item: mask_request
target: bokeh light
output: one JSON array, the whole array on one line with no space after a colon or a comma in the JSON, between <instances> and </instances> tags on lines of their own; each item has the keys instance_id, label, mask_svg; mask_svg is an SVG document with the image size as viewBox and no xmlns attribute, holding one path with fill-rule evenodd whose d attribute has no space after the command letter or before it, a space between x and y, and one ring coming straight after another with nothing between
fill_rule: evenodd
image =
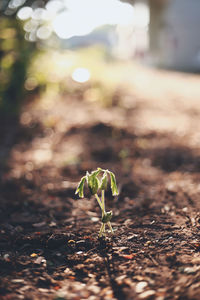
<instances>
[{"instance_id":1,"label":"bokeh light","mask_svg":"<svg viewBox=\"0 0 200 300\"><path fill-rule=\"evenodd\" d=\"M73 71L72 75L72 79L77 82L82 83L87 82L90 78L91 74L90 76L90 71L88 69L84 68L77 68Z\"/></svg>"}]
</instances>

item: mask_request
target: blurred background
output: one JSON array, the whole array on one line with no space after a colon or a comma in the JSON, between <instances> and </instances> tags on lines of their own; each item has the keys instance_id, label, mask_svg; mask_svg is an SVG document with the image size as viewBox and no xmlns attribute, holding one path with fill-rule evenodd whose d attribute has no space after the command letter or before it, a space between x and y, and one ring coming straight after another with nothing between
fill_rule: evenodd
<instances>
[{"instance_id":1,"label":"blurred background","mask_svg":"<svg viewBox=\"0 0 200 300\"><path fill-rule=\"evenodd\" d=\"M66 1L62 0L42 1L26 1L22 0L10 1L2 0L0 6L1 15L0 24L0 33L1 43L0 56L1 60L0 87L0 108L5 112L17 112L26 95L38 94L49 91L62 92L71 86L71 79L75 82L84 83L90 80L97 81L106 80L105 76L110 77L109 81L113 81L112 76L106 75L107 64L122 59L128 60L134 57L145 58L148 47L149 6L144 2L135 3L135 6L115 0L107 1ZM101 93L99 86L95 91Z\"/></svg>"},{"instance_id":2,"label":"blurred background","mask_svg":"<svg viewBox=\"0 0 200 300\"><path fill-rule=\"evenodd\" d=\"M1 67L0 72L0 106L2 111L18 111L25 94L42 93L50 90L58 92L66 90L71 86L70 80L83 83L92 80L99 82L103 80L105 84L104 91L109 93L107 86L109 81L114 81L122 71L109 73L109 68L121 64L129 66L135 62L144 63L148 65L194 72L198 72L200 68L200 39L198 34L200 5L198 0L187 1L183 0L132 0L128 1L111 0L107 1L89 0L52 0L48 1L38 0L2 0L0 6L0 37L1 41L0 50ZM95 88L92 92L101 93L101 88Z\"/></svg>"},{"instance_id":3,"label":"blurred background","mask_svg":"<svg viewBox=\"0 0 200 300\"><path fill-rule=\"evenodd\" d=\"M107 1L89 0L52 0L48 1L38 0L2 0L0 6L0 37L1 41L0 52L1 65L0 76L0 106L2 111L17 111L25 94L41 93L50 89L57 91L67 90L70 80L83 83L90 80L99 81L104 80L105 86L111 81L115 81L121 71L109 73L109 68L121 63L125 66L138 61L148 65L187 71L198 72L200 68L200 39L198 34L200 5L198 0L187 1L183 0L172 1L168 0L132 0L128 1L111 0ZM94 90L101 93L99 88Z\"/></svg>"},{"instance_id":4,"label":"blurred background","mask_svg":"<svg viewBox=\"0 0 200 300\"><path fill-rule=\"evenodd\" d=\"M200 204L199 200L200 186L200 67L200 0L0 0L0 224L0 273L3 274L0 291L4 295L2 299L53 299L55 294L48 294L49 287L55 288L54 292L63 286L67 299L114 299L115 295L106 288L108 284L119 293L117 299L132 299L134 286L130 280L135 280L135 286L145 283L137 300L152 297L158 299L199 299L199 242ZM98 167L115 172L120 194L114 200L110 190L106 194L106 207L113 210L113 224L117 229L115 244L120 246L120 250L114 250L109 242L108 255L103 263L103 254L97 260L96 251L102 253L98 245L83 240L96 239L99 223L99 209L86 190L84 201L74 194L79 178ZM91 289L100 294L96 297L89 297L90 292L82 295L79 290ZM100 282L99 290L93 285L93 279ZM100 273L89 274L93 267ZM78 294L70 297L74 287ZM121 260L124 249L128 255ZM129 288L131 297L124 296ZM62 294L54 299L64 299ZM123 277L125 271L130 278ZM88 266L82 269L82 262ZM124 268L117 271L120 264Z\"/></svg>"},{"instance_id":5,"label":"blurred background","mask_svg":"<svg viewBox=\"0 0 200 300\"><path fill-rule=\"evenodd\" d=\"M108 0L2 0L0 6L0 108L2 145L8 145L1 152L1 164L5 164L5 158L12 144L18 125L23 129L21 136L34 140L28 149L35 152L26 156L21 144L16 145L12 153L14 159L22 159L22 164L29 162L49 162L56 152L55 148L59 138L73 126L83 126L97 122L134 130L135 134L143 132L161 131L174 132L181 136L189 134L192 141L196 143L199 137L190 131L199 126L191 117L191 111L198 116L199 86L200 55L199 18L200 4L198 0L173 0L135 0L130 1ZM87 160L84 149L72 142L63 153L68 151L68 159L57 155L57 159L77 163ZM126 147L118 151L118 156L121 160L129 155Z\"/></svg>"}]
</instances>

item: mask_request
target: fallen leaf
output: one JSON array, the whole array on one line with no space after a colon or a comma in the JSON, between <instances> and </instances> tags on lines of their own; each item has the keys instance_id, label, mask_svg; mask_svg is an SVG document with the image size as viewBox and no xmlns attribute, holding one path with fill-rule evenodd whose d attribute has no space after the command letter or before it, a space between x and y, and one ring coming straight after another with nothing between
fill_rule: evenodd
<instances>
[{"instance_id":1,"label":"fallen leaf","mask_svg":"<svg viewBox=\"0 0 200 300\"><path fill-rule=\"evenodd\" d=\"M33 257L37 257L37 254L35 253L33 253L29 256Z\"/></svg>"},{"instance_id":2,"label":"fallen leaf","mask_svg":"<svg viewBox=\"0 0 200 300\"><path fill-rule=\"evenodd\" d=\"M137 255L135 254L132 254L128 255L123 255L122 257L128 260L134 259L133 258Z\"/></svg>"},{"instance_id":3,"label":"fallen leaf","mask_svg":"<svg viewBox=\"0 0 200 300\"><path fill-rule=\"evenodd\" d=\"M72 244L76 242L74 240L70 240L69 239L68 244Z\"/></svg>"}]
</instances>

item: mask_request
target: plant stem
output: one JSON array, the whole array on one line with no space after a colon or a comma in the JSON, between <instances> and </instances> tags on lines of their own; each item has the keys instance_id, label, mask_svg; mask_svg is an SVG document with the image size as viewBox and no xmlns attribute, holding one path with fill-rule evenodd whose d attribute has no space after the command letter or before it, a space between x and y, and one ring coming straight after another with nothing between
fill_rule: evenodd
<instances>
[{"instance_id":1,"label":"plant stem","mask_svg":"<svg viewBox=\"0 0 200 300\"><path fill-rule=\"evenodd\" d=\"M97 194L95 194L95 198L96 198L101 209L103 211L102 203L100 199Z\"/></svg>"},{"instance_id":2,"label":"plant stem","mask_svg":"<svg viewBox=\"0 0 200 300\"><path fill-rule=\"evenodd\" d=\"M101 195L103 196L101 196L102 210L102 218L105 214L105 192L103 189Z\"/></svg>"},{"instance_id":3,"label":"plant stem","mask_svg":"<svg viewBox=\"0 0 200 300\"><path fill-rule=\"evenodd\" d=\"M105 210L105 192L106 191L102 190L101 195L101 200L97 194L95 194L95 197L97 200L102 212L102 218L104 217L106 213ZM101 227L99 233L99 237L102 237L102 235L105 235L105 229L107 223L112 234L114 234L114 233L110 222L104 223L102 221Z\"/></svg>"},{"instance_id":4,"label":"plant stem","mask_svg":"<svg viewBox=\"0 0 200 300\"><path fill-rule=\"evenodd\" d=\"M112 234L114 234L111 224L111 222L109 222L107 223Z\"/></svg>"},{"instance_id":5,"label":"plant stem","mask_svg":"<svg viewBox=\"0 0 200 300\"><path fill-rule=\"evenodd\" d=\"M102 219L105 213L104 197L104 193L102 193L102 201L96 193L95 196L95 197L97 200L102 212ZM101 236L105 234L105 224L103 223L102 222L99 234L99 237L103 237ZM104 192L103 190L102 192Z\"/></svg>"},{"instance_id":6,"label":"plant stem","mask_svg":"<svg viewBox=\"0 0 200 300\"><path fill-rule=\"evenodd\" d=\"M99 234L99 237L102 237L102 234L106 233L105 232L105 225L106 224L102 223Z\"/></svg>"}]
</instances>

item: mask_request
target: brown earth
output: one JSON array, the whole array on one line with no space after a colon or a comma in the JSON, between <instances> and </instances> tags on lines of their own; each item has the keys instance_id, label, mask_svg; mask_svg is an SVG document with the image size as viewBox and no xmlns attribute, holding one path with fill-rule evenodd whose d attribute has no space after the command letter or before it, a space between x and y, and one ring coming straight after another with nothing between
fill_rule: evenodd
<instances>
[{"instance_id":1,"label":"brown earth","mask_svg":"<svg viewBox=\"0 0 200 300\"><path fill-rule=\"evenodd\" d=\"M124 79L132 89L119 88L113 98L113 105L109 107L100 106L97 102L88 102L84 95L87 85L77 86L73 94L60 96L57 100L28 103L21 114L19 124L1 120L1 142L0 159L1 163L0 228L0 299L73 299L95 299L154 299L158 300L171 299L200 299L200 215L199 211L200 179L200 88L200 76L158 71L136 67L135 73L126 75ZM82 175L98 167L107 168L115 172L120 192L119 197L113 198L108 190L106 194L106 207L114 212L112 222L115 233L113 238L108 234L106 240L98 240L98 233L100 226L100 212L97 203L87 193L85 199L79 199L74 194L77 183Z\"/></svg>"}]
</instances>

